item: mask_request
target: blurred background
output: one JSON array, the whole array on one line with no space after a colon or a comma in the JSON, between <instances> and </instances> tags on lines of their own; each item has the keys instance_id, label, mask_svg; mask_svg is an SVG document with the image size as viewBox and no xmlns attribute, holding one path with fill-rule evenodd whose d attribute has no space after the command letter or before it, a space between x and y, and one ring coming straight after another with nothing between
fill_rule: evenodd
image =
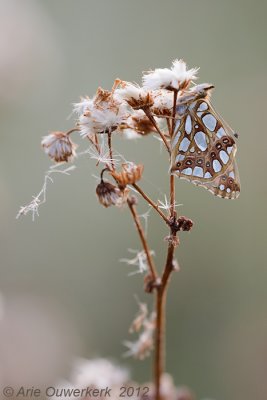
<instances>
[{"instance_id":1,"label":"blurred background","mask_svg":"<svg viewBox=\"0 0 267 400\"><path fill-rule=\"evenodd\" d=\"M182 204L178 211L194 220L196 226L190 234L183 233L177 254L181 270L173 276L168 299L167 338L167 369L173 376L177 385L189 385L199 398L258 400L267 400L267 330L266 205L266 93L267 85L266 22L267 2L258 0L214 1L148 0L144 1L104 0L0 0L0 83L1 153L0 164L1 221L0 242L1 265L0 276L0 383L50 383L67 376L76 357L107 357L129 367L135 380L143 383L151 378L151 358L141 362L123 358L123 340L130 339L128 328L137 309L134 293L151 305L151 296L143 294L143 276L127 276L133 269L118 260L129 257L128 248L139 249L140 245L128 212L115 209L103 209L95 198L95 162L84 156L76 161L77 168L70 176L56 175L48 188L46 204L40 208L40 215L33 224L30 216L16 220L15 216L20 206L29 202L42 186L44 174L51 164L40 148L41 137L52 130L63 130L73 126L68 118L72 109L71 103L79 101L79 95L93 95L99 85L110 90L115 77L140 83L142 71L157 67L168 67L174 58L183 58L190 67L200 66L199 82L212 82L215 86L213 104L239 135L237 155L243 192L237 201L224 201L184 181L177 181L177 202ZM145 163L145 187L153 198L163 200L167 190L168 176L167 158L156 140L149 136L141 141L116 140L115 147L129 159ZM148 230L151 246L155 250L158 266L163 264L166 245L162 238L168 233L157 217L151 211ZM148 207L140 202L140 212L146 212ZM88 146L81 141L80 150Z\"/></svg>"}]
</instances>

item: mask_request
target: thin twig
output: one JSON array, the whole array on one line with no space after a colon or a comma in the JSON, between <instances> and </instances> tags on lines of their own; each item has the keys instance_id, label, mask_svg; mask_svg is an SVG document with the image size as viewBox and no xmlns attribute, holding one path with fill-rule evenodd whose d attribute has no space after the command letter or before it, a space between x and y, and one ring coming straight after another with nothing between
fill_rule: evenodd
<instances>
[{"instance_id":1,"label":"thin twig","mask_svg":"<svg viewBox=\"0 0 267 400\"><path fill-rule=\"evenodd\" d=\"M76 131L80 131L80 128L78 127L74 127L76 128L73 128L69 130L64 134L69 135L72 133Z\"/></svg>"},{"instance_id":2,"label":"thin twig","mask_svg":"<svg viewBox=\"0 0 267 400\"><path fill-rule=\"evenodd\" d=\"M111 162L112 170L115 170L115 168L113 160L112 144L112 134L109 130L108 135L108 145L109 149L110 157Z\"/></svg>"},{"instance_id":3,"label":"thin twig","mask_svg":"<svg viewBox=\"0 0 267 400\"><path fill-rule=\"evenodd\" d=\"M169 224L170 222L168 218L160 209L158 205L151 199L146 194L136 183L132 184L132 185L146 201L152 206L163 219L169 226Z\"/></svg>"},{"instance_id":4,"label":"thin twig","mask_svg":"<svg viewBox=\"0 0 267 400\"><path fill-rule=\"evenodd\" d=\"M157 274L153 259L151 256L151 253L148 246L147 240L145 236L143 228L141 224L140 219L136 211L136 207L128 198L127 203L128 205L132 215L141 241L143 246L144 251L146 255L147 261L153 281L155 282L157 278Z\"/></svg>"},{"instance_id":5,"label":"thin twig","mask_svg":"<svg viewBox=\"0 0 267 400\"><path fill-rule=\"evenodd\" d=\"M145 108L144 111L146 115L149 119L155 128L156 130L159 134L164 143L169 154L170 154L170 147L168 142L165 136L164 132L161 131L153 116L150 111L149 108Z\"/></svg>"},{"instance_id":6,"label":"thin twig","mask_svg":"<svg viewBox=\"0 0 267 400\"><path fill-rule=\"evenodd\" d=\"M172 271L174 270L174 265L173 261L174 257L176 232L170 227L170 238L165 265L161 280L161 285L157 288L156 297L156 306L157 316L156 320L155 357L155 399L160 400L161 396L160 389L161 379L164 369L165 356L164 351L165 347L164 343L165 337L165 319L166 301L168 285ZM175 207L175 177L171 173L170 178L170 214L171 220L176 218ZM175 118L177 98L178 91L174 91L173 108L170 135L172 137L174 133L175 123Z\"/></svg>"}]
</instances>

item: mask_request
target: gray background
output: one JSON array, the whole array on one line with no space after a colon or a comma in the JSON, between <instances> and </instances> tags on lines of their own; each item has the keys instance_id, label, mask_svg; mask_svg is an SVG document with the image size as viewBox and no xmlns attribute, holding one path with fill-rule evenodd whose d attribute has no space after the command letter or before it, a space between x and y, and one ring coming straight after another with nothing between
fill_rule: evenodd
<instances>
[{"instance_id":1,"label":"gray background","mask_svg":"<svg viewBox=\"0 0 267 400\"><path fill-rule=\"evenodd\" d=\"M95 163L85 156L76 161L77 169L69 176L55 175L55 184L49 186L47 203L40 209L40 216L33 224L30 217L15 220L16 210L38 192L50 162L40 149L40 138L51 130L61 130L72 126L72 121L67 119L73 102L78 101L80 95L92 95L99 85L109 90L115 78L140 82L141 72L156 67L168 67L174 58L184 58L190 67L200 66L199 82L212 82L216 87L213 97L214 105L234 129L240 133L237 155L242 185L241 197L236 201L226 201L213 197L206 191L183 181L177 181L177 202L183 204L179 211L195 220L195 228L191 233L181 235L181 245L177 253L181 271L173 277L168 300L167 369L173 376L176 383L190 386L200 398L263 400L267 398L266 371L267 360L266 223L266 21L267 3L263 1L199 1L149 0L143 1L35 0L0 0L0 81L1 155L0 164L1 219L0 250L1 257L0 288L3 299L2 303L0 381L51 382L68 375L73 359L79 356L88 358L99 356L112 358L131 367L133 378L143 382L151 378L151 359L141 362L121 358L123 340L128 338L128 327L136 310L135 294L150 303L152 298L142 293L142 276L128 277L129 268L118 260L128 256L127 248L139 249L137 236L127 211L101 208L95 198ZM129 159L144 162L145 168L144 185L152 197L162 199L167 189L167 157L160 151L158 141L150 137L136 143L117 139L115 147ZM162 265L166 246L163 239L167 231L152 211L149 223L149 239L156 252L158 265ZM81 141L80 151L87 145ZM148 209L140 203L142 212Z\"/></svg>"}]
</instances>

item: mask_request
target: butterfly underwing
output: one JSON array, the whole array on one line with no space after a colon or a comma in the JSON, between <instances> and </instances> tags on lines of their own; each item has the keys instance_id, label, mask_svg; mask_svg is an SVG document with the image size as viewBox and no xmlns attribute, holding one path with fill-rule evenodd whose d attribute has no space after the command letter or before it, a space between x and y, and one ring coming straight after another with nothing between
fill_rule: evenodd
<instances>
[{"instance_id":1,"label":"butterfly underwing","mask_svg":"<svg viewBox=\"0 0 267 400\"><path fill-rule=\"evenodd\" d=\"M240 181L235 157L236 151L236 145L234 132L222 119L217 113L212 106L209 99L210 96L209 91L214 86L206 84L196 86L189 92L178 98L176 110L176 117L174 133L171 140L171 172L180 178L188 180L194 184L205 188L215 195L227 199L236 199L240 193Z\"/></svg>"}]
</instances>

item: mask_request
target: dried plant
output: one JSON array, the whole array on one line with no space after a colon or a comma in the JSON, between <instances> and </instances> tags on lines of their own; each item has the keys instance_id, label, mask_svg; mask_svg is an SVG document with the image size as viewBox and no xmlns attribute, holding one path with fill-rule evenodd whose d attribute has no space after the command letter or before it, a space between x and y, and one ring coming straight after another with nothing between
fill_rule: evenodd
<instances>
[{"instance_id":1,"label":"dried plant","mask_svg":"<svg viewBox=\"0 0 267 400\"><path fill-rule=\"evenodd\" d=\"M180 243L178 232L192 230L193 224L190 218L178 215L175 194L175 177L185 179L198 186L202 186L215 195L227 199L236 199L240 191L240 185L235 158L236 148L235 140L237 136L215 111L210 102L211 90L215 87L210 84L194 84L198 68L188 69L183 60L175 60L170 68L158 68L143 75L143 87L117 78L110 92L99 87L94 97L82 98L79 103L74 104L74 112L77 116L76 126L67 132L54 132L43 139L42 145L46 153L56 162L69 161L76 157L76 146L69 137L77 132L90 142L90 149L84 153L97 161L97 167L101 169L99 182L96 188L96 193L100 204L106 207L114 206L128 208L135 224L142 246L142 251L133 251L134 258L121 260L137 267L137 272L145 272L144 283L145 292L155 295L155 309L149 314L146 304L140 303L140 311L132 323L130 331L140 333L136 342L125 342L129 355L142 359L154 349L154 398L157 400L165 398L164 392L166 384L164 360L165 311L168 286L173 272L179 270L178 264L175 258L175 250ZM151 134L158 136L166 149L169 157L169 194L163 201L153 201L145 190L142 184L144 165L126 161L122 155L115 153L111 139L117 134L129 138L143 138ZM149 247L146 230L142 221L142 216L147 223L147 214L140 216L137 211L138 201L137 194L155 211L169 231L165 239L167 243L166 261L160 272L155 264L154 253ZM19 215L32 212L33 216L38 212L38 206L45 202L46 185L52 169L45 177L44 187L29 205L21 208ZM181 392L180 398L190 398L188 392ZM65 174L70 170L59 170Z\"/></svg>"}]
</instances>

